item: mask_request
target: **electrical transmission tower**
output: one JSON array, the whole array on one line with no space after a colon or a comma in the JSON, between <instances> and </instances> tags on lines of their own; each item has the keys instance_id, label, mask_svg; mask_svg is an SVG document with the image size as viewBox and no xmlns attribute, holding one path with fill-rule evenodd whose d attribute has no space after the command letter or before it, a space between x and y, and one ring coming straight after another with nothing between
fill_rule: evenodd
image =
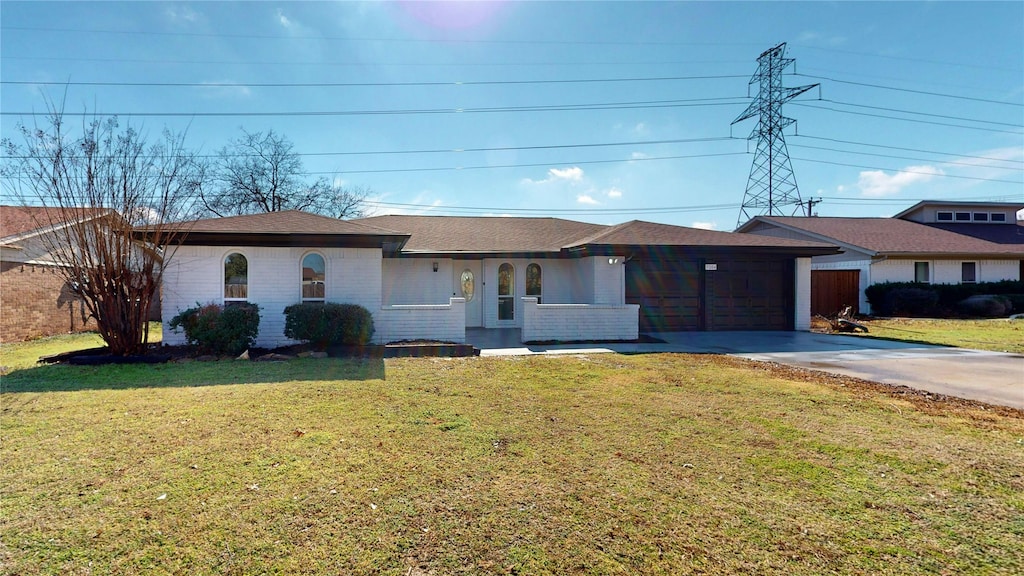
<instances>
[{"instance_id":1,"label":"electrical transmission tower","mask_svg":"<svg viewBox=\"0 0 1024 576\"><path fill-rule=\"evenodd\" d=\"M760 67L748 84L758 83L759 87L758 95L732 125L758 115L759 121L748 139L757 138L757 145L743 202L737 222L737 227L757 215L782 215L786 213L785 207L791 207L789 215L795 215L802 205L796 181L782 131L796 120L782 116L782 104L819 85L815 84L794 88L782 87L782 72L796 60L785 57L786 44L782 43L760 54L757 60Z\"/></svg>"}]
</instances>

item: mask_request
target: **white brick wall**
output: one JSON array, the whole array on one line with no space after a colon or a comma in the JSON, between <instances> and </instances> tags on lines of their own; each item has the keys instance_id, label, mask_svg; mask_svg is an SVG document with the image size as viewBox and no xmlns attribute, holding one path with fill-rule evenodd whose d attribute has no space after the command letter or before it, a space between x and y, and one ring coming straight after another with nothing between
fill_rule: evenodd
<instances>
[{"instance_id":1,"label":"white brick wall","mask_svg":"<svg viewBox=\"0 0 1024 576\"><path fill-rule=\"evenodd\" d=\"M638 338L639 305L557 304L537 304L536 298L524 297L522 303L524 321L521 336L523 342L542 341L619 340L634 340Z\"/></svg>"},{"instance_id":2,"label":"white brick wall","mask_svg":"<svg viewBox=\"0 0 1024 576\"><path fill-rule=\"evenodd\" d=\"M255 345L262 347L274 347L296 343L284 337L284 307L301 302L301 258L313 250L323 255L326 262L326 300L332 302L360 304L373 313L381 307L381 250L372 248L338 248L316 249L299 248L182 246L178 248L165 270L162 309L164 321L168 321L181 311L197 304L223 303L223 260L230 253L239 252L248 260L248 301L260 305L260 331ZM165 329L162 342L170 345L185 344L184 334Z\"/></svg>"},{"instance_id":3,"label":"white brick wall","mask_svg":"<svg viewBox=\"0 0 1024 576\"><path fill-rule=\"evenodd\" d=\"M381 307L375 315L375 330L374 341L378 343L386 343L407 340L428 339L459 343L465 343L465 298L449 298L449 304L441 305L394 305Z\"/></svg>"},{"instance_id":4,"label":"white brick wall","mask_svg":"<svg viewBox=\"0 0 1024 576\"><path fill-rule=\"evenodd\" d=\"M957 284L961 282L962 262L976 262L977 282L990 282L1004 280L1019 280L1019 260L971 259L967 258L951 259L889 259L872 264L871 283L894 282L910 282L914 280L914 262L928 261L933 284Z\"/></svg>"}]
</instances>

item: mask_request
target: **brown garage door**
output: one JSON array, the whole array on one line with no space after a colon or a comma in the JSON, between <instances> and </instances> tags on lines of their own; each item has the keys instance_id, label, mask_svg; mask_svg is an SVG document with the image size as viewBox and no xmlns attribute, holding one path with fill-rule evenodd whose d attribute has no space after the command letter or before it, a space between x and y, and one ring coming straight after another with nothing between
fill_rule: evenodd
<instances>
[{"instance_id":1,"label":"brown garage door","mask_svg":"<svg viewBox=\"0 0 1024 576\"><path fill-rule=\"evenodd\" d=\"M788 330L793 328L793 260L727 259L695 259L687 261L668 259L634 259L626 263L626 303L640 305L640 332L711 330ZM705 270L705 264L711 264L711 270Z\"/></svg>"},{"instance_id":2,"label":"brown garage door","mask_svg":"<svg viewBox=\"0 0 1024 576\"><path fill-rule=\"evenodd\" d=\"M715 270L708 270L705 277L706 289L706 330L791 330L793 326L793 276L794 272L792 260L727 260L714 263Z\"/></svg>"},{"instance_id":3,"label":"brown garage door","mask_svg":"<svg viewBox=\"0 0 1024 576\"><path fill-rule=\"evenodd\" d=\"M701 300L702 290L702 265L700 261L658 260L631 259L626 264L626 303L640 305L640 331L645 332L690 331L703 329Z\"/></svg>"},{"instance_id":4,"label":"brown garage door","mask_svg":"<svg viewBox=\"0 0 1024 576\"><path fill-rule=\"evenodd\" d=\"M847 306L851 306L854 313L859 313L859 299L860 287L859 270L812 270L811 275L811 313L830 317L835 315Z\"/></svg>"}]
</instances>

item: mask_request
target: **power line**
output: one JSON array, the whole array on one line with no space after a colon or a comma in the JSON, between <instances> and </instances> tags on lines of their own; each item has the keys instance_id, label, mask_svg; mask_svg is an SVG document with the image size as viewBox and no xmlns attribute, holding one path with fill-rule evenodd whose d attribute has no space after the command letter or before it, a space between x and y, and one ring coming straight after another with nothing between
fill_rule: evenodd
<instances>
[{"instance_id":1,"label":"power line","mask_svg":"<svg viewBox=\"0 0 1024 576\"><path fill-rule=\"evenodd\" d=\"M0 30L39 32L101 34L164 36L231 38L270 40L315 40L319 41L330 40L360 42L431 43L437 40L430 38L351 37L347 36L248 34L226 33L182 32L99 29L56 28L21 26L1 26ZM592 40L576 41L568 40L516 39L483 40L479 39L458 39L446 38L444 42L463 44L557 45L593 45L628 46L750 46L755 44L745 43L656 41L624 41Z\"/></svg>"},{"instance_id":2,"label":"power line","mask_svg":"<svg viewBox=\"0 0 1024 576\"><path fill-rule=\"evenodd\" d=\"M532 80L464 81L381 82L326 82L304 83L212 82L116 82L94 81L50 81L0 80L0 85L93 86L137 87L188 87L211 88L239 88L243 87L262 88L356 87L451 86L516 85L645 82L703 80L745 78L744 75L708 75L698 76L646 77L620 78Z\"/></svg>"},{"instance_id":3,"label":"power line","mask_svg":"<svg viewBox=\"0 0 1024 576\"><path fill-rule=\"evenodd\" d=\"M586 148L657 145L722 141L739 140L730 136L681 139L675 139L597 143L588 143L518 146L430 149L400 150L347 151L339 152L297 152L293 155L307 157L344 156L396 155L419 154L495 152L508 151L519 151ZM250 154L197 154L193 158L245 158L260 157L258 153ZM30 159L39 157L26 155L7 155L7 159ZM147 159L164 158L162 155L144 155L138 157ZM64 158L75 159L82 157L71 155Z\"/></svg>"},{"instance_id":4,"label":"power line","mask_svg":"<svg viewBox=\"0 0 1024 576\"><path fill-rule=\"evenodd\" d=\"M1005 183L1021 185L1024 181L995 179L990 178L974 177L941 173L925 172L912 170L888 168L835 162L831 161L792 157L794 159L808 162L875 170L924 175L928 176L960 179L982 181L998 183Z\"/></svg>"},{"instance_id":5,"label":"power line","mask_svg":"<svg viewBox=\"0 0 1024 576\"><path fill-rule=\"evenodd\" d=\"M325 111L250 112L64 112L64 116L83 117L108 116L147 117L290 117L402 115L433 114L547 112L635 109L675 108L705 106L729 106L743 103L746 97L722 97L698 99L576 104L547 105L512 107L413 109ZM49 116L50 112L21 112L0 111L0 116L19 116L42 117Z\"/></svg>"},{"instance_id":6,"label":"power line","mask_svg":"<svg viewBox=\"0 0 1024 576\"><path fill-rule=\"evenodd\" d=\"M1024 107L1024 103L1018 102L1011 102L987 99L942 93L927 91L909 89L861 82L847 81L829 77L801 74L797 72L792 75L839 83L867 87L925 95L949 98L1012 106Z\"/></svg>"},{"instance_id":7,"label":"power line","mask_svg":"<svg viewBox=\"0 0 1024 576\"><path fill-rule=\"evenodd\" d=\"M794 45L803 49L807 49L862 56L895 60L933 64L948 66L964 67L1005 71L1020 73L1020 69L1007 68L971 63L945 61L917 58L868 53L807 45Z\"/></svg>"},{"instance_id":8,"label":"power line","mask_svg":"<svg viewBox=\"0 0 1024 576\"><path fill-rule=\"evenodd\" d=\"M423 204L401 203L367 200L365 204L384 207L451 212L458 213L489 213L493 212L526 214L531 213L558 214L596 214L607 215L630 214L656 214L694 212L729 209L739 207L736 203L728 204L641 208L582 208L560 209L528 208L515 208L468 206L437 206L430 204Z\"/></svg>"},{"instance_id":9,"label":"power line","mask_svg":"<svg viewBox=\"0 0 1024 576\"><path fill-rule=\"evenodd\" d=\"M841 110L822 106L817 106L804 102L794 102L794 106L801 106L840 113L858 115L862 116L894 120L933 125L991 132L1019 135L1023 133L1022 132L975 126L969 126L930 121L910 118L905 118L845 110Z\"/></svg>"},{"instance_id":10,"label":"power line","mask_svg":"<svg viewBox=\"0 0 1024 576\"><path fill-rule=\"evenodd\" d=\"M980 165L976 163L954 161L891 155L866 152L861 152L824 147L816 146L793 144L792 147L818 150L836 152L840 153L898 159L932 162L943 164L968 166L976 168L982 168L1012 171L1024 171L1024 168L1018 167L1005 167L986 165Z\"/></svg>"},{"instance_id":11,"label":"power line","mask_svg":"<svg viewBox=\"0 0 1024 576\"><path fill-rule=\"evenodd\" d=\"M881 148L917 152L946 155L985 160L1020 164L1024 165L1024 160L1017 160L965 154L960 153L936 151L923 149L900 147L869 143L860 142L831 138L811 136L804 134L796 134L795 137L807 139L812 139L847 144Z\"/></svg>"},{"instance_id":12,"label":"power line","mask_svg":"<svg viewBox=\"0 0 1024 576\"><path fill-rule=\"evenodd\" d=\"M965 121L1005 126L1017 128L1024 128L1024 124L1000 122L948 115L921 112L877 106L863 105L829 99L826 98L819 101L835 104L847 106L892 112L918 115L939 118Z\"/></svg>"}]
</instances>

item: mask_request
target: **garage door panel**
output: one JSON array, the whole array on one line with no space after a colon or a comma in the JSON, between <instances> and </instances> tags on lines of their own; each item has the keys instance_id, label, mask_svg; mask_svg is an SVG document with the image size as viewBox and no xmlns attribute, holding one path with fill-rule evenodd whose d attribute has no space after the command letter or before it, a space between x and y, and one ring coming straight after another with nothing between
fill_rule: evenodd
<instances>
[{"instance_id":1,"label":"garage door panel","mask_svg":"<svg viewBox=\"0 0 1024 576\"><path fill-rule=\"evenodd\" d=\"M709 273L706 279L706 297L709 310L707 321L708 330L786 330L792 328L792 261L735 260Z\"/></svg>"}]
</instances>

